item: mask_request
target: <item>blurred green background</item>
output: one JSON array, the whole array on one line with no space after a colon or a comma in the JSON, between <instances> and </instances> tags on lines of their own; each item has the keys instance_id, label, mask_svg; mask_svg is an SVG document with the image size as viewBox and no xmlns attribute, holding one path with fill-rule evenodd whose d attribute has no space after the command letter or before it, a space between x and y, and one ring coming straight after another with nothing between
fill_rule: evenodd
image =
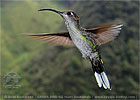
<instances>
[{"instance_id":1,"label":"blurred green background","mask_svg":"<svg viewBox=\"0 0 140 100\"><path fill-rule=\"evenodd\" d=\"M139 33L139 1L72 1L68 0L60 1L51 1L53 0L39 1L28 0L22 1L10 1L2 0L1 3L1 78L2 76L1 85L1 90L2 96L8 95L29 96L45 96L49 95L76 96L135 96L138 100L139 90L139 63L138 59L139 49L138 41ZM91 28L98 24L102 24L112 22L120 22L124 24L123 28L118 38L114 41L104 45L100 47L102 56L104 63L105 69L112 86L112 90L106 90L99 88L93 75L91 69L91 65L88 60L83 59L80 52L74 47L68 47L54 46L50 44L35 40L29 37L23 36L22 33L33 33L56 32L67 31L62 18L58 15L54 13L50 12L40 12L36 11L40 8L53 8L59 10L74 10L79 16L81 25L86 28ZM18 84L21 86L17 88L5 88L3 84L5 83L4 76L11 72L16 72L20 77ZM2 100L8 100L3 98ZM39 99L33 98L37 100Z\"/></svg>"}]
</instances>

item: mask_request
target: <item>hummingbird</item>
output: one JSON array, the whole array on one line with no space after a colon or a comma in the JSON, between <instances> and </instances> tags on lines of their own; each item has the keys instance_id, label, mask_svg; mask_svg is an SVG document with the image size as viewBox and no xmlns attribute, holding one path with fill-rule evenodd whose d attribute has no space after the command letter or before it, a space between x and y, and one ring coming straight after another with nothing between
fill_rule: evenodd
<instances>
[{"instance_id":1,"label":"hummingbird","mask_svg":"<svg viewBox=\"0 0 140 100\"><path fill-rule=\"evenodd\" d=\"M96 80L98 85L101 89L102 86L104 89L108 89L111 90L111 86L108 78L106 74L103 62L100 51L99 46L100 46L113 40L117 37L120 32L121 28L124 25L120 24L110 24L100 25L93 28L88 29L81 27L78 15L73 11L72 10L64 11L60 11L53 9L48 9L45 8L37 10L40 11L49 11L54 12L58 14L62 17L64 21L68 31L66 32L47 33L31 34L26 34L29 36L55 44L55 45L68 46L76 46L81 53L83 58L88 59L91 63L92 67L91 68Z\"/></svg>"}]
</instances>

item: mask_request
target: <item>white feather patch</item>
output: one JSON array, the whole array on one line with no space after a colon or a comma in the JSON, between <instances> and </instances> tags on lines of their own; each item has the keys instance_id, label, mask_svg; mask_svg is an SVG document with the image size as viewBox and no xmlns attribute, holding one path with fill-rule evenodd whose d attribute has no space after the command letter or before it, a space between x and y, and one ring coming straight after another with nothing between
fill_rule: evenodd
<instances>
[{"instance_id":1,"label":"white feather patch","mask_svg":"<svg viewBox=\"0 0 140 100\"><path fill-rule=\"evenodd\" d=\"M110 85L109 81L105 72L102 72L101 75L104 82L103 86L105 87L103 88L107 88L110 89Z\"/></svg>"},{"instance_id":2,"label":"white feather patch","mask_svg":"<svg viewBox=\"0 0 140 100\"><path fill-rule=\"evenodd\" d=\"M94 74L99 87L101 87L103 82L102 81L100 74L99 74L95 72L95 74Z\"/></svg>"}]
</instances>

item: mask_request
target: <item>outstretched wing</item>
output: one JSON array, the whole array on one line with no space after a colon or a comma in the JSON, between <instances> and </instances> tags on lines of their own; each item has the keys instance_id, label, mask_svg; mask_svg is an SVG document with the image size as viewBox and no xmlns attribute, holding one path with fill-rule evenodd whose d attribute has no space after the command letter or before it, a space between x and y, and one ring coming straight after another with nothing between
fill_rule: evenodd
<instances>
[{"instance_id":1,"label":"outstretched wing","mask_svg":"<svg viewBox=\"0 0 140 100\"><path fill-rule=\"evenodd\" d=\"M117 37L120 32L121 28L123 25L119 24L120 25L114 24L107 24L109 25L105 25L97 27L90 29L85 29L86 32L89 32L93 34L94 35L93 39L97 45L99 45L104 44L113 40L116 38L116 35Z\"/></svg>"},{"instance_id":2,"label":"outstretched wing","mask_svg":"<svg viewBox=\"0 0 140 100\"><path fill-rule=\"evenodd\" d=\"M48 42L52 43L56 45L69 46L73 46L73 43L71 38L68 32L62 32L58 33L47 33L33 34L27 34L25 35L30 36L34 38L42 40Z\"/></svg>"}]
</instances>

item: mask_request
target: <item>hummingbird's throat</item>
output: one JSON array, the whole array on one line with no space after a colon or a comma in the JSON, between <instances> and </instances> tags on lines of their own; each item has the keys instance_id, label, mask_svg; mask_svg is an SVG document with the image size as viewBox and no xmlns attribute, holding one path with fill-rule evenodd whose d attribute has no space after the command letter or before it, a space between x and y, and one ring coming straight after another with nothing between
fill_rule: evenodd
<instances>
[{"instance_id":1,"label":"hummingbird's throat","mask_svg":"<svg viewBox=\"0 0 140 100\"><path fill-rule=\"evenodd\" d=\"M75 17L74 19L75 21L79 21L79 17Z\"/></svg>"}]
</instances>

